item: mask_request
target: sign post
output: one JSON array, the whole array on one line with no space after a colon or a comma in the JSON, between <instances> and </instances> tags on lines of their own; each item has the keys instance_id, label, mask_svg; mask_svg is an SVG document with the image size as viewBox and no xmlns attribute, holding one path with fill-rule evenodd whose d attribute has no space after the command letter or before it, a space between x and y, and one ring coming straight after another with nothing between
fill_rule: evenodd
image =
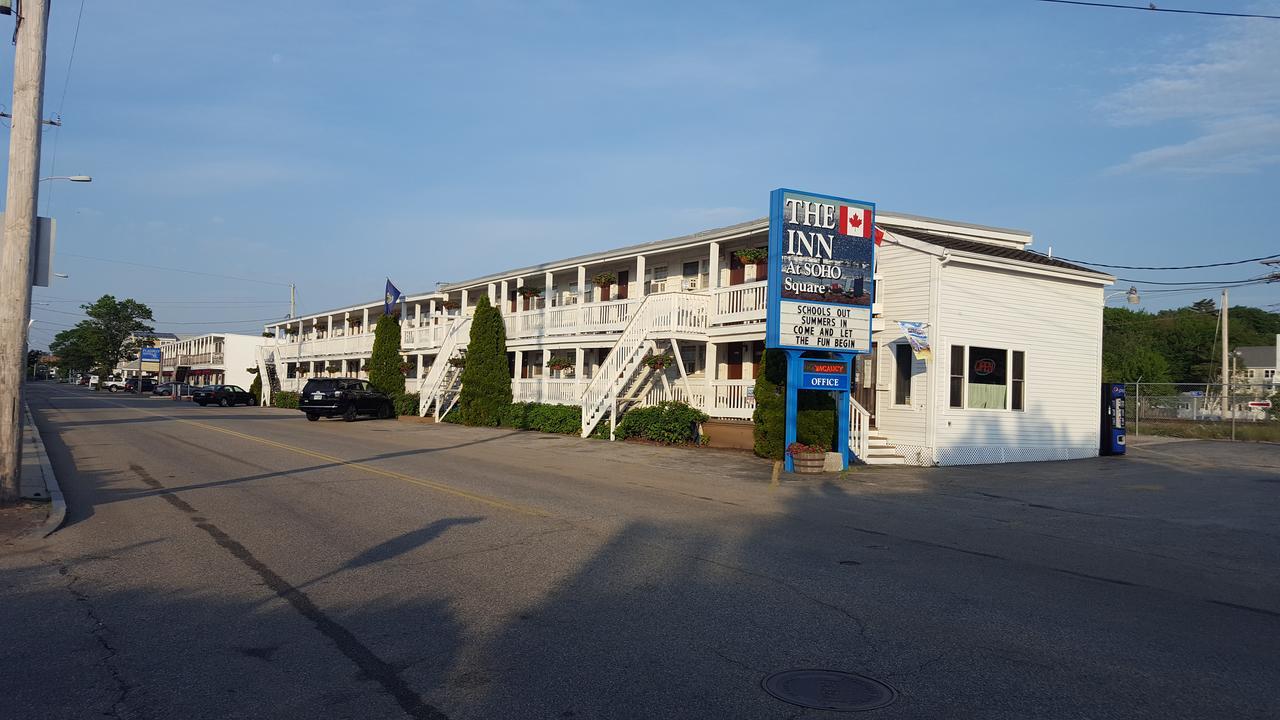
<instances>
[{"instance_id":1,"label":"sign post","mask_svg":"<svg viewBox=\"0 0 1280 720\"><path fill-rule=\"evenodd\" d=\"M849 460L849 369L854 356L871 352L875 254L874 233L875 203L778 188L771 195L766 347L785 350L788 356L785 446L795 443L798 391L838 392L838 450L847 468ZM793 471L792 457L785 455L786 470Z\"/></svg>"}]
</instances>

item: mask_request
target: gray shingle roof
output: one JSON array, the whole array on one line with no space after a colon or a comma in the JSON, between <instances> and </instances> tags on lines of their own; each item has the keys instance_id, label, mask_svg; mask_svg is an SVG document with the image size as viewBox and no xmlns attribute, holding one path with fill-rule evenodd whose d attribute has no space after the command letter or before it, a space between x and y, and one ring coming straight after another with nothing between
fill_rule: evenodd
<instances>
[{"instance_id":1,"label":"gray shingle roof","mask_svg":"<svg viewBox=\"0 0 1280 720\"><path fill-rule=\"evenodd\" d=\"M1248 368L1275 368L1280 367L1277 356L1277 346L1248 346L1235 348L1240 353L1239 357L1244 366Z\"/></svg>"}]
</instances>

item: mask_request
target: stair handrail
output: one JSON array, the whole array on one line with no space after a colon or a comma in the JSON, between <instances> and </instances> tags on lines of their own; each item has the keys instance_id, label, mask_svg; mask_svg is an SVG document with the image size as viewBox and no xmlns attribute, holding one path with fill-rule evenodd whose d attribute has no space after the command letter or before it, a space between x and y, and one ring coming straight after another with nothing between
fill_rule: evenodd
<instances>
[{"instance_id":1,"label":"stair handrail","mask_svg":"<svg viewBox=\"0 0 1280 720\"><path fill-rule=\"evenodd\" d=\"M465 332L469 332L469 327L471 323L471 316L463 316L455 319L441 344L436 360L420 382L418 387L420 416L425 417L428 409L435 400L439 390L439 386L449 365L448 361L457 349L459 339ZM469 334L466 341L469 342Z\"/></svg>"},{"instance_id":2,"label":"stair handrail","mask_svg":"<svg viewBox=\"0 0 1280 720\"><path fill-rule=\"evenodd\" d=\"M850 394L850 445L860 462L866 462L869 453L870 437L870 413Z\"/></svg>"}]
</instances>

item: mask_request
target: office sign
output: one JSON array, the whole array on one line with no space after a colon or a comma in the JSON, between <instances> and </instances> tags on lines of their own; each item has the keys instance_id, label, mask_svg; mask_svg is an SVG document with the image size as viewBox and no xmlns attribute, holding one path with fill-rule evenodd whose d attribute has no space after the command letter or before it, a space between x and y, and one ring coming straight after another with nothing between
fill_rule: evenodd
<instances>
[{"instance_id":1,"label":"office sign","mask_svg":"<svg viewBox=\"0 0 1280 720\"><path fill-rule=\"evenodd\" d=\"M803 360L801 389L810 390L849 391L849 362L842 360L807 360Z\"/></svg>"},{"instance_id":2,"label":"office sign","mask_svg":"<svg viewBox=\"0 0 1280 720\"><path fill-rule=\"evenodd\" d=\"M140 359L144 362L161 362L162 358L162 351L160 348L150 347L145 347L140 349Z\"/></svg>"},{"instance_id":3,"label":"office sign","mask_svg":"<svg viewBox=\"0 0 1280 720\"><path fill-rule=\"evenodd\" d=\"M769 348L828 351L844 353L869 353L871 348L873 285L875 256L874 233L875 207L873 203L779 188L771 194L769 257L769 287L766 343Z\"/></svg>"}]
</instances>

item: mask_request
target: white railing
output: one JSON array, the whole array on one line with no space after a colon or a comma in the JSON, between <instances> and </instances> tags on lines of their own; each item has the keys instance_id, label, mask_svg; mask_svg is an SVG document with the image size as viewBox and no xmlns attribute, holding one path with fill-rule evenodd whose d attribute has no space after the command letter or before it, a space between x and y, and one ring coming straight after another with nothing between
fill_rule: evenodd
<instances>
[{"instance_id":1,"label":"white railing","mask_svg":"<svg viewBox=\"0 0 1280 720\"><path fill-rule=\"evenodd\" d=\"M428 409L434 407L437 421L443 416L440 407L443 394L451 392L460 374L457 368L450 364L449 360L458 355L458 351L465 348L469 342L469 334L471 323L471 316L465 316L454 321L441 344L439 352L429 371L423 377L418 385L420 416L426 416Z\"/></svg>"},{"instance_id":2,"label":"white railing","mask_svg":"<svg viewBox=\"0 0 1280 720\"><path fill-rule=\"evenodd\" d=\"M720 288L714 291L716 310L714 320L716 324L750 321L764 321L767 299L767 281L759 281L751 283Z\"/></svg>"},{"instance_id":3,"label":"white railing","mask_svg":"<svg viewBox=\"0 0 1280 720\"><path fill-rule=\"evenodd\" d=\"M281 354L286 357L301 357L312 358L316 357L369 354L372 350L374 334L365 334L341 336L319 339L285 342L279 344Z\"/></svg>"},{"instance_id":4,"label":"white railing","mask_svg":"<svg viewBox=\"0 0 1280 720\"><path fill-rule=\"evenodd\" d=\"M439 347L448 333L450 328L457 319L455 316L437 315L422 318L420 325L412 325L402 330L401 347L406 350L418 350Z\"/></svg>"},{"instance_id":5,"label":"white railing","mask_svg":"<svg viewBox=\"0 0 1280 720\"><path fill-rule=\"evenodd\" d=\"M755 380L713 380L711 383L713 404L704 410L709 416L745 419L751 419L755 408L755 400L754 395L748 392L755 386Z\"/></svg>"},{"instance_id":6,"label":"white railing","mask_svg":"<svg viewBox=\"0 0 1280 720\"><path fill-rule=\"evenodd\" d=\"M513 402L535 402L551 404L578 405L580 396L579 392L581 387L574 379L538 378L528 378L512 380Z\"/></svg>"},{"instance_id":7,"label":"white railing","mask_svg":"<svg viewBox=\"0 0 1280 720\"><path fill-rule=\"evenodd\" d=\"M864 408L851 396L850 401L850 429L849 446L854 455L862 462L866 462L869 452L869 441L871 418L870 413Z\"/></svg>"},{"instance_id":8,"label":"white railing","mask_svg":"<svg viewBox=\"0 0 1280 720\"><path fill-rule=\"evenodd\" d=\"M523 338L569 334L592 334L622 331L631 315L643 301L630 299L603 302L567 305L541 310L522 311L503 316L508 338Z\"/></svg>"},{"instance_id":9,"label":"white railing","mask_svg":"<svg viewBox=\"0 0 1280 720\"><path fill-rule=\"evenodd\" d=\"M686 333L706 332L709 298L707 294L679 293L662 293L647 296L630 316L628 323L582 394L582 437L587 437L606 413L616 412L617 394L633 377L651 343L651 338Z\"/></svg>"}]
</instances>

